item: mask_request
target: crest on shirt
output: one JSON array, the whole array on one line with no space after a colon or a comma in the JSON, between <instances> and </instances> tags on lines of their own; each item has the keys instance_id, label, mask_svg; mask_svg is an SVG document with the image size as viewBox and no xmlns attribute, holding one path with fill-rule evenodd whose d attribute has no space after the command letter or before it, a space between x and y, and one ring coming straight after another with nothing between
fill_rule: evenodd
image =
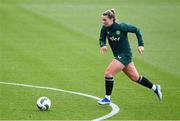
<instances>
[{"instance_id":1,"label":"crest on shirt","mask_svg":"<svg viewBox=\"0 0 180 121\"><path fill-rule=\"evenodd\" d=\"M116 31L116 35L120 35L121 32L118 30Z\"/></svg>"}]
</instances>

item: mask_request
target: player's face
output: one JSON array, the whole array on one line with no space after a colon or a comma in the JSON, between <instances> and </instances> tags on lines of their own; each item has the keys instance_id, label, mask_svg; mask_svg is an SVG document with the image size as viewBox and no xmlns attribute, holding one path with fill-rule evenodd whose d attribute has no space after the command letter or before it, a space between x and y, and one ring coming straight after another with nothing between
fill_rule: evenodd
<instances>
[{"instance_id":1,"label":"player's face","mask_svg":"<svg viewBox=\"0 0 180 121\"><path fill-rule=\"evenodd\" d=\"M113 19L111 19L106 16L102 16L102 24L107 27L112 25L113 23Z\"/></svg>"}]
</instances>

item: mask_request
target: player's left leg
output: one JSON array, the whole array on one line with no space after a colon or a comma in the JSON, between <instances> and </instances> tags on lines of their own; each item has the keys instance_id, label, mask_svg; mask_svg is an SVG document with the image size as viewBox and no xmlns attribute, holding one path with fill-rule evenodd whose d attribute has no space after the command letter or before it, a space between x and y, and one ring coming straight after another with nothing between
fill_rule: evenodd
<instances>
[{"instance_id":1,"label":"player's left leg","mask_svg":"<svg viewBox=\"0 0 180 121\"><path fill-rule=\"evenodd\" d=\"M147 87L147 88L151 89L156 93L160 100L162 100L162 95L160 85L156 85L154 84L149 80L143 76L139 75L139 74L133 62L132 62L126 66L123 70L124 73L132 80L142 85L143 86Z\"/></svg>"}]
</instances>

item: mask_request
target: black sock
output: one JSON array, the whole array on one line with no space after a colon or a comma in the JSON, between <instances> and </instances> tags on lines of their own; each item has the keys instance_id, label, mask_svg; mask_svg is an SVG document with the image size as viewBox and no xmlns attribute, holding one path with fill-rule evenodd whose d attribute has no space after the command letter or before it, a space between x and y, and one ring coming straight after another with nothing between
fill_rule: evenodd
<instances>
[{"instance_id":1,"label":"black sock","mask_svg":"<svg viewBox=\"0 0 180 121\"><path fill-rule=\"evenodd\" d=\"M142 85L150 89L152 89L153 85L153 83L149 81L149 80L142 76L140 76L139 80L137 82Z\"/></svg>"},{"instance_id":2,"label":"black sock","mask_svg":"<svg viewBox=\"0 0 180 121\"><path fill-rule=\"evenodd\" d=\"M111 95L113 87L113 82L114 84L113 77L105 77L105 83L106 95Z\"/></svg>"}]
</instances>

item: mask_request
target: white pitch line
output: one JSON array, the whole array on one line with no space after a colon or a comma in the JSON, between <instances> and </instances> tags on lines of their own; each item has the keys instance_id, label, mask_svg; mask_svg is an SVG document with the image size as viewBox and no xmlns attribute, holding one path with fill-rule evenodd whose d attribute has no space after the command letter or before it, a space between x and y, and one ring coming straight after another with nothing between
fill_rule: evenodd
<instances>
[{"instance_id":1,"label":"white pitch line","mask_svg":"<svg viewBox=\"0 0 180 121\"><path fill-rule=\"evenodd\" d=\"M68 93L82 96L91 98L96 100L100 100L101 98L91 95L79 92L77 92L66 90L55 88L49 87L37 86L25 84L13 83L4 82L0 82L0 84L12 85L17 86L25 87L36 88L50 90L64 92ZM111 112L101 117L94 119L91 120L94 121L99 121L107 119L115 115L119 112L120 109L119 108L116 104L112 103L109 105L112 109Z\"/></svg>"}]
</instances>

